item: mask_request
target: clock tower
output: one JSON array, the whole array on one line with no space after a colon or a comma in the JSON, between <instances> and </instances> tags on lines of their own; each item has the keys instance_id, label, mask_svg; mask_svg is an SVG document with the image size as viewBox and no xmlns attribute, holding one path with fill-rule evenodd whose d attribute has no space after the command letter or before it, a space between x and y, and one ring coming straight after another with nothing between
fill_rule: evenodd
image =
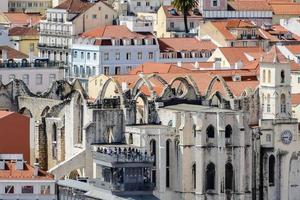
<instances>
[{"instance_id":1,"label":"clock tower","mask_svg":"<svg viewBox=\"0 0 300 200\"><path fill-rule=\"evenodd\" d=\"M292 118L291 99L291 81L290 62L283 55L275 45L260 59L260 84L259 88L260 100L260 125L262 136L261 135L262 163L261 176L263 177L261 181L261 196L266 200L295 199L297 193L294 186L295 184L300 186L300 179L294 177L294 173L300 170L300 152L300 147L298 139L299 132L297 119Z\"/></svg>"}]
</instances>

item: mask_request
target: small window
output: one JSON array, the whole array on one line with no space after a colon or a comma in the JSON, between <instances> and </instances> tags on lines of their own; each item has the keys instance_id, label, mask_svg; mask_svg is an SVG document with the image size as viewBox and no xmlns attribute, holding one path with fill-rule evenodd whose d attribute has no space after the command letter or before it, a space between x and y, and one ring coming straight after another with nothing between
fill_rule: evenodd
<instances>
[{"instance_id":1,"label":"small window","mask_svg":"<svg viewBox=\"0 0 300 200\"><path fill-rule=\"evenodd\" d=\"M5 186L5 193L8 194L13 194L14 192L14 186L12 185L9 185Z\"/></svg>"},{"instance_id":2,"label":"small window","mask_svg":"<svg viewBox=\"0 0 300 200\"><path fill-rule=\"evenodd\" d=\"M108 15L106 13L105 18L106 19L108 19Z\"/></svg>"},{"instance_id":3,"label":"small window","mask_svg":"<svg viewBox=\"0 0 300 200\"><path fill-rule=\"evenodd\" d=\"M285 81L285 73L283 69L281 72L281 83L284 83Z\"/></svg>"},{"instance_id":4,"label":"small window","mask_svg":"<svg viewBox=\"0 0 300 200\"><path fill-rule=\"evenodd\" d=\"M170 28L174 28L175 27L174 22L170 22Z\"/></svg>"},{"instance_id":5,"label":"small window","mask_svg":"<svg viewBox=\"0 0 300 200\"><path fill-rule=\"evenodd\" d=\"M137 2L137 6L141 6L141 2Z\"/></svg>"},{"instance_id":6,"label":"small window","mask_svg":"<svg viewBox=\"0 0 300 200\"><path fill-rule=\"evenodd\" d=\"M14 74L10 74L9 77L10 82L11 81L15 79L15 75Z\"/></svg>"},{"instance_id":7,"label":"small window","mask_svg":"<svg viewBox=\"0 0 300 200\"><path fill-rule=\"evenodd\" d=\"M150 6L150 2L146 2L146 6L149 7Z\"/></svg>"},{"instance_id":8,"label":"small window","mask_svg":"<svg viewBox=\"0 0 300 200\"><path fill-rule=\"evenodd\" d=\"M33 192L33 186L22 186L22 193L25 194L30 194L28 193L32 194Z\"/></svg>"},{"instance_id":9,"label":"small window","mask_svg":"<svg viewBox=\"0 0 300 200\"><path fill-rule=\"evenodd\" d=\"M109 75L109 67L104 67L104 75Z\"/></svg>"},{"instance_id":10,"label":"small window","mask_svg":"<svg viewBox=\"0 0 300 200\"><path fill-rule=\"evenodd\" d=\"M142 58L142 52L138 52L138 59L141 60Z\"/></svg>"},{"instance_id":11,"label":"small window","mask_svg":"<svg viewBox=\"0 0 300 200\"><path fill-rule=\"evenodd\" d=\"M87 58L89 61L90 57L90 53L87 53Z\"/></svg>"},{"instance_id":12,"label":"small window","mask_svg":"<svg viewBox=\"0 0 300 200\"><path fill-rule=\"evenodd\" d=\"M217 7L218 5L218 0L212 0L213 7Z\"/></svg>"},{"instance_id":13,"label":"small window","mask_svg":"<svg viewBox=\"0 0 300 200\"><path fill-rule=\"evenodd\" d=\"M227 125L225 128L225 138L230 138L232 134L232 129L231 125Z\"/></svg>"},{"instance_id":14,"label":"small window","mask_svg":"<svg viewBox=\"0 0 300 200\"><path fill-rule=\"evenodd\" d=\"M50 185L42 185L41 188L41 194L44 195L50 195Z\"/></svg>"},{"instance_id":15,"label":"small window","mask_svg":"<svg viewBox=\"0 0 300 200\"><path fill-rule=\"evenodd\" d=\"M105 61L109 60L109 53L104 53L104 59Z\"/></svg>"},{"instance_id":16,"label":"small window","mask_svg":"<svg viewBox=\"0 0 300 200\"><path fill-rule=\"evenodd\" d=\"M153 52L149 52L148 56L149 54L148 58L152 60L154 56L153 57Z\"/></svg>"},{"instance_id":17,"label":"small window","mask_svg":"<svg viewBox=\"0 0 300 200\"><path fill-rule=\"evenodd\" d=\"M211 125L210 124L206 130L206 133L208 138L214 138L214 127Z\"/></svg>"},{"instance_id":18,"label":"small window","mask_svg":"<svg viewBox=\"0 0 300 200\"><path fill-rule=\"evenodd\" d=\"M190 28L194 28L194 22L190 22Z\"/></svg>"},{"instance_id":19,"label":"small window","mask_svg":"<svg viewBox=\"0 0 300 200\"><path fill-rule=\"evenodd\" d=\"M131 71L132 70L132 66L127 66L126 68L127 72Z\"/></svg>"},{"instance_id":20,"label":"small window","mask_svg":"<svg viewBox=\"0 0 300 200\"><path fill-rule=\"evenodd\" d=\"M81 52L81 59L84 59L84 52Z\"/></svg>"},{"instance_id":21,"label":"small window","mask_svg":"<svg viewBox=\"0 0 300 200\"><path fill-rule=\"evenodd\" d=\"M43 77L42 74L37 74L36 77L36 84L38 85L42 85L43 81Z\"/></svg>"},{"instance_id":22,"label":"small window","mask_svg":"<svg viewBox=\"0 0 300 200\"><path fill-rule=\"evenodd\" d=\"M119 75L121 70L121 67L117 66L116 68L115 66L115 75Z\"/></svg>"},{"instance_id":23,"label":"small window","mask_svg":"<svg viewBox=\"0 0 300 200\"><path fill-rule=\"evenodd\" d=\"M24 74L22 77L23 82L27 85L29 84L29 75L28 74Z\"/></svg>"},{"instance_id":24,"label":"small window","mask_svg":"<svg viewBox=\"0 0 300 200\"><path fill-rule=\"evenodd\" d=\"M74 58L77 58L77 51L74 51Z\"/></svg>"},{"instance_id":25,"label":"small window","mask_svg":"<svg viewBox=\"0 0 300 200\"><path fill-rule=\"evenodd\" d=\"M127 53L126 55L126 59L129 60L131 60L131 53Z\"/></svg>"},{"instance_id":26,"label":"small window","mask_svg":"<svg viewBox=\"0 0 300 200\"><path fill-rule=\"evenodd\" d=\"M96 60L97 58L97 54L95 52L93 55L93 59Z\"/></svg>"},{"instance_id":27,"label":"small window","mask_svg":"<svg viewBox=\"0 0 300 200\"><path fill-rule=\"evenodd\" d=\"M300 77L298 77L298 82L300 85Z\"/></svg>"},{"instance_id":28,"label":"small window","mask_svg":"<svg viewBox=\"0 0 300 200\"><path fill-rule=\"evenodd\" d=\"M95 15L94 13L92 16L93 19L96 19L97 17L96 13Z\"/></svg>"},{"instance_id":29,"label":"small window","mask_svg":"<svg viewBox=\"0 0 300 200\"><path fill-rule=\"evenodd\" d=\"M120 60L120 52L116 52L115 57L116 60Z\"/></svg>"},{"instance_id":30,"label":"small window","mask_svg":"<svg viewBox=\"0 0 300 200\"><path fill-rule=\"evenodd\" d=\"M272 154L269 158L269 186L274 186L275 184L275 158Z\"/></svg>"},{"instance_id":31,"label":"small window","mask_svg":"<svg viewBox=\"0 0 300 200\"><path fill-rule=\"evenodd\" d=\"M266 140L267 142L271 142L271 134L266 134Z\"/></svg>"},{"instance_id":32,"label":"small window","mask_svg":"<svg viewBox=\"0 0 300 200\"><path fill-rule=\"evenodd\" d=\"M56 79L56 74L50 74L49 77L49 82L50 84L54 82Z\"/></svg>"}]
</instances>

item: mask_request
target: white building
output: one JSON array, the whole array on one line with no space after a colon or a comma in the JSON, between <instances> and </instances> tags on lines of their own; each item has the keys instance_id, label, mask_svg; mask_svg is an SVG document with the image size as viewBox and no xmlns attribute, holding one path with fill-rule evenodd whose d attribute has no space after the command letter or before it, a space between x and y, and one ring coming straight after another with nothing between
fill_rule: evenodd
<instances>
[{"instance_id":1,"label":"white building","mask_svg":"<svg viewBox=\"0 0 300 200\"><path fill-rule=\"evenodd\" d=\"M282 26L294 34L298 35L299 37L300 35L300 18L292 18L288 19L281 19L280 21L280 25Z\"/></svg>"},{"instance_id":2,"label":"white building","mask_svg":"<svg viewBox=\"0 0 300 200\"><path fill-rule=\"evenodd\" d=\"M119 9L121 13L125 15L130 14L136 14L140 12L144 12L151 13L157 12L161 5L171 5L171 1L169 0L145 0L147 1L141 0L118 0L116 4L115 2L115 6Z\"/></svg>"},{"instance_id":3,"label":"white building","mask_svg":"<svg viewBox=\"0 0 300 200\"><path fill-rule=\"evenodd\" d=\"M72 43L73 37L85 31L89 30L98 26L104 26L102 25L112 24L113 20L116 16L116 12L109 6L101 1L96 1L70 0L66 0L54 8L50 9L47 9L46 20L41 20L40 25L39 53L39 57L48 58L52 61L57 61L68 62L68 57L69 47Z\"/></svg>"},{"instance_id":4,"label":"white building","mask_svg":"<svg viewBox=\"0 0 300 200\"><path fill-rule=\"evenodd\" d=\"M38 199L41 200L57 200L56 196L55 187L56 182L53 177L53 176L46 172L40 170L37 162L34 166L31 166L24 161L22 155L18 154L0 154L0 199L11 200L19 199L26 200Z\"/></svg>"},{"instance_id":5,"label":"white building","mask_svg":"<svg viewBox=\"0 0 300 200\"><path fill-rule=\"evenodd\" d=\"M83 81L87 81L89 76L104 74L108 75L125 74L133 68L145 62L154 62L158 61L158 57L159 51L157 39L149 32L138 33L132 32L125 26L105 26L83 33L81 37L77 38L71 48L70 66L69 77L71 79L78 78Z\"/></svg>"}]
</instances>

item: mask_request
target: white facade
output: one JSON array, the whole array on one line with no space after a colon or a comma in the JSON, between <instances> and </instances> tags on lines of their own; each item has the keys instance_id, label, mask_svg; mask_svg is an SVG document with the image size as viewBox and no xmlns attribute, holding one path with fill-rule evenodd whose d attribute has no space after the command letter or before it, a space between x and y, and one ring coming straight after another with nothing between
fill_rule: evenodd
<instances>
[{"instance_id":1,"label":"white facade","mask_svg":"<svg viewBox=\"0 0 300 200\"><path fill-rule=\"evenodd\" d=\"M38 92L44 92L48 90L52 83L53 82L57 80L61 80L64 79L64 68L54 67L27 67L9 68L5 67L7 68L0 68L0 81L4 84L8 84L12 79L16 79L23 80L23 82L27 85L31 92L37 93Z\"/></svg>"},{"instance_id":2,"label":"white facade","mask_svg":"<svg viewBox=\"0 0 300 200\"><path fill-rule=\"evenodd\" d=\"M141 0L119 0L122 8L127 8L127 14L133 13L136 14L139 12L156 12L162 4L163 5L170 5L172 1L168 0L145 0L147 1Z\"/></svg>"},{"instance_id":3,"label":"white facade","mask_svg":"<svg viewBox=\"0 0 300 200\"><path fill-rule=\"evenodd\" d=\"M297 35L300 36L300 18L291 18L289 19L281 19L280 21L280 25L287 29L288 31L292 32L292 33Z\"/></svg>"},{"instance_id":4,"label":"white facade","mask_svg":"<svg viewBox=\"0 0 300 200\"><path fill-rule=\"evenodd\" d=\"M0 8L0 12L8 12L8 0L1 0Z\"/></svg>"},{"instance_id":5,"label":"white facade","mask_svg":"<svg viewBox=\"0 0 300 200\"><path fill-rule=\"evenodd\" d=\"M120 23L120 25L126 25L128 29L134 32L153 32L153 18L150 16L143 17L129 16L121 16L119 17Z\"/></svg>"},{"instance_id":6,"label":"white facade","mask_svg":"<svg viewBox=\"0 0 300 200\"><path fill-rule=\"evenodd\" d=\"M8 35L8 27L2 26L1 24L0 29L0 43L3 47L3 45L11 46L12 44L10 41L10 39Z\"/></svg>"},{"instance_id":7,"label":"white facade","mask_svg":"<svg viewBox=\"0 0 300 200\"><path fill-rule=\"evenodd\" d=\"M19 180L8 179L4 180L0 180L0 199L11 200L17 200L15 199L24 200L31 200L35 199L44 200L56 200L55 183L56 185L55 180ZM24 189L25 187L33 190L33 192L31 193L24 193ZM12 193L8 193L9 188Z\"/></svg>"}]
</instances>

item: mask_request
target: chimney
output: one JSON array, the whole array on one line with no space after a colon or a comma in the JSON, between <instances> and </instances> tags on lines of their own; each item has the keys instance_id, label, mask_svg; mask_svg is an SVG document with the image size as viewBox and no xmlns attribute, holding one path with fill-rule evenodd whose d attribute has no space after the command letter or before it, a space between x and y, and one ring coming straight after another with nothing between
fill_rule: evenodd
<instances>
[{"instance_id":1,"label":"chimney","mask_svg":"<svg viewBox=\"0 0 300 200\"><path fill-rule=\"evenodd\" d=\"M34 164L34 176L38 176L39 169L40 167L37 159L36 162Z\"/></svg>"}]
</instances>

